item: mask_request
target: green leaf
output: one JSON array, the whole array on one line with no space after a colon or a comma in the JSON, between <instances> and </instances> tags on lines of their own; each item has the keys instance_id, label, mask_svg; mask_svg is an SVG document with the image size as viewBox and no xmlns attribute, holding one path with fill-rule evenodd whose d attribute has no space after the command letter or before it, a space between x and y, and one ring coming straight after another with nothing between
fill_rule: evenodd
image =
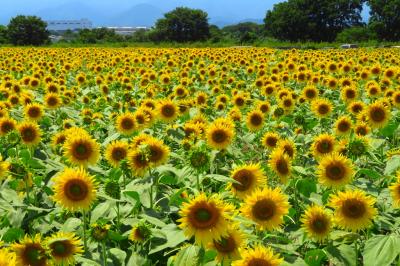
<instances>
[{"instance_id":1,"label":"green leaf","mask_svg":"<svg viewBox=\"0 0 400 266\"><path fill-rule=\"evenodd\" d=\"M387 161L385 171L384 169L384 174L387 175L389 175L395 172L400 166L400 155L396 155L392 157Z\"/></svg>"},{"instance_id":2,"label":"green leaf","mask_svg":"<svg viewBox=\"0 0 400 266\"><path fill-rule=\"evenodd\" d=\"M118 265L125 265L125 260L127 255L126 252L116 248L113 248L109 249L110 254L111 254L117 259L120 264Z\"/></svg>"},{"instance_id":3,"label":"green leaf","mask_svg":"<svg viewBox=\"0 0 400 266\"><path fill-rule=\"evenodd\" d=\"M149 254L152 254L160 251L167 248L172 248L176 247L180 244L186 240L186 238L181 230L174 224L168 224L168 225L162 228L162 232L165 235L167 242L161 245L155 247L150 250Z\"/></svg>"},{"instance_id":4,"label":"green leaf","mask_svg":"<svg viewBox=\"0 0 400 266\"><path fill-rule=\"evenodd\" d=\"M357 174L358 173L360 175L364 175L368 177L375 178L373 179L378 179L382 177L382 175L375 171L375 170L363 168L363 169L358 170Z\"/></svg>"},{"instance_id":5,"label":"green leaf","mask_svg":"<svg viewBox=\"0 0 400 266\"><path fill-rule=\"evenodd\" d=\"M77 230L77 229L82 223L81 219L76 218L72 217L70 218L68 218L60 229L60 231L67 232L73 232Z\"/></svg>"},{"instance_id":6,"label":"green leaf","mask_svg":"<svg viewBox=\"0 0 400 266\"><path fill-rule=\"evenodd\" d=\"M373 266L390 265L396 258L400 253L399 247L400 245L400 237L395 235L378 235L369 239L365 244L363 252L363 256L364 260L363 261L365 266Z\"/></svg>"},{"instance_id":7,"label":"green leaf","mask_svg":"<svg viewBox=\"0 0 400 266\"><path fill-rule=\"evenodd\" d=\"M381 129L379 133L379 134L384 136L387 137L392 137L399 126L399 123L393 120L391 120L388 124L388 125Z\"/></svg>"},{"instance_id":8,"label":"green leaf","mask_svg":"<svg viewBox=\"0 0 400 266\"><path fill-rule=\"evenodd\" d=\"M356 256L354 246L346 245L347 244L343 244L338 247L332 246L328 246L326 249L329 258L332 265L343 265L350 266L354 265L356 260Z\"/></svg>"},{"instance_id":9,"label":"green leaf","mask_svg":"<svg viewBox=\"0 0 400 266\"><path fill-rule=\"evenodd\" d=\"M308 266L318 266L323 264L321 263L327 259L327 255L326 254L323 250L319 249L314 249L316 250L311 250L306 253L304 259Z\"/></svg>"},{"instance_id":10,"label":"green leaf","mask_svg":"<svg viewBox=\"0 0 400 266\"><path fill-rule=\"evenodd\" d=\"M91 222L93 223L99 219L101 217L105 217L108 215L113 204L113 202L111 201L105 201L105 202L98 204L91 213Z\"/></svg>"},{"instance_id":11,"label":"green leaf","mask_svg":"<svg viewBox=\"0 0 400 266\"><path fill-rule=\"evenodd\" d=\"M309 174L304 167L298 166L293 166L293 170L298 173L306 176L309 175Z\"/></svg>"},{"instance_id":12,"label":"green leaf","mask_svg":"<svg viewBox=\"0 0 400 266\"><path fill-rule=\"evenodd\" d=\"M241 183L230 177L224 176L225 175L213 174L208 174L210 175L206 175L206 177L210 178L210 179L219 181L225 183L229 182L232 183L241 184Z\"/></svg>"},{"instance_id":13,"label":"green leaf","mask_svg":"<svg viewBox=\"0 0 400 266\"><path fill-rule=\"evenodd\" d=\"M22 238L24 235L24 231L20 228L11 228L9 229L8 229L4 235L3 234L2 240L8 243L11 243Z\"/></svg>"},{"instance_id":14,"label":"green leaf","mask_svg":"<svg viewBox=\"0 0 400 266\"><path fill-rule=\"evenodd\" d=\"M296 184L296 187L300 193L307 197L307 198L310 197L311 193L316 193L317 191L317 186L315 181L311 179L307 178L305 179L299 179Z\"/></svg>"},{"instance_id":15,"label":"green leaf","mask_svg":"<svg viewBox=\"0 0 400 266\"><path fill-rule=\"evenodd\" d=\"M182 249L177 253L175 261L174 266L197 266L197 263L199 248L195 246L191 245L192 246L188 246Z\"/></svg>"}]
</instances>

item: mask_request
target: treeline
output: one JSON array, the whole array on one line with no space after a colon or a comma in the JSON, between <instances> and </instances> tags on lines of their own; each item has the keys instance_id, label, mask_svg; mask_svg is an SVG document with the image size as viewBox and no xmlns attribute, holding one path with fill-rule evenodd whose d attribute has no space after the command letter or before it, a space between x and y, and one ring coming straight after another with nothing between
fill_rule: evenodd
<instances>
[{"instance_id":1,"label":"treeline","mask_svg":"<svg viewBox=\"0 0 400 266\"><path fill-rule=\"evenodd\" d=\"M241 23L220 28L215 25L210 25L208 21L208 14L202 10L180 7L166 14L156 22L154 27L149 30L140 29L133 34L128 36L119 35L114 30L105 28L85 29L78 32L67 31L62 34L62 41L66 42L91 44L98 43L127 42L175 42L179 43L196 42L251 44L270 38L283 41L298 42L364 42L373 40L380 41L400 41L400 0L289 0L274 5L273 9L266 12L263 24L249 22ZM0 43L11 43L17 45L32 45L49 43L49 33L46 29L46 25L39 17L25 16L19 16L12 19L7 27L0 27ZM361 13L365 5L369 5L370 17L368 22L363 22Z\"/></svg>"}]
</instances>

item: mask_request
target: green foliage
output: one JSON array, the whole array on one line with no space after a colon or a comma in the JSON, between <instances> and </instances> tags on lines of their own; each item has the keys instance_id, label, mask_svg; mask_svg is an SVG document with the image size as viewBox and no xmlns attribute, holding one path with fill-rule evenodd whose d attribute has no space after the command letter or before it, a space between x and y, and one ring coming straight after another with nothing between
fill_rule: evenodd
<instances>
[{"instance_id":1,"label":"green foliage","mask_svg":"<svg viewBox=\"0 0 400 266\"><path fill-rule=\"evenodd\" d=\"M8 34L7 27L6 27L2 25L0 25L0 44L5 44L9 42L8 38Z\"/></svg>"},{"instance_id":2,"label":"green foliage","mask_svg":"<svg viewBox=\"0 0 400 266\"><path fill-rule=\"evenodd\" d=\"M163 18L158 20L156 23L154 32L152 33L152 37L154 41L167 41L186 42L203 41L207 40L210 36L209 26L208 21L208 14L202 10L196 9L192 9L183 7L179 7L172 11L165 14Z\"/></svg>"},{"instance_id":3,"label":"green foliage","mask_svg":"<svg viewBox=\"0 0 400 266\"><path fill-rule=\"evenodd\" d=\"M252 43L258 39L264 34L264 32L263 25L251 22L246 22L237 24L234 25L230 25L223 28L222 31L229 36L229 37L242 44L245 43Z\"/></svg>"},{"instance_id":4,"label":"green foliage","mask_svg":"<svg viewBox=\"0 0 400 266\"><path fill-rule=\"evenodd\" d=\"M78 37L79 41L83 43L87 43L91 44L105 42L118 42L123 41L123 37L119 35L117 35L113 29L101 28L98 28L94 29L84 29L79 31Z\"/></svg>"},{"instance_id":5,"label":"green foliage","mask_svg":"<svg viewBox=\"0 0 400 266\"><path fill-rule=\"evenodd\" d=\"M377 38L376 33L371 30L371 28L364 26L357 26L345 29L337 35L336 40L337 42L346 43L355 43L367 41L376 39Z\"/></svg>"},{"instance_id":6,"label":"green foliage","mask_svg":"<svg viewBox=\"0 0 400 266\"><path fill-rule=\"evenodd\" d=\"M354 25L359 25L361 21L361 13L363 0L319 0L315 1L307 0L287 0L289 1L276 4L272 10L268 11L264 20L266 28L273 36L279 39L293 41L305 40L322 41L333 41L341 30Z\"/></svg>"},{"instance_id":7,"label":"green foliage","mask_svg":"<svg viewBox=\"0 0 400 266\"><path fill-rule=\"evenodd\" d=\"M370 20L370 27L374 29L380 39L393 41L400 39L400 0L369 0L370 12L371 17Z\"/></svg>"},{"instance_id":8,"label":"green foliage","mask_svg":"<svg viewBox=\"0 0 400 266\"><path fill-rule=\"evenodd\" d=\"M8 25L8 36L11 43L15 45L32 45L36 46L45 44L49 42L49 33L46 28L47 24L41 18L34 16L24 16L20 15L11 19Z\"/></svg>"}]
</instances>

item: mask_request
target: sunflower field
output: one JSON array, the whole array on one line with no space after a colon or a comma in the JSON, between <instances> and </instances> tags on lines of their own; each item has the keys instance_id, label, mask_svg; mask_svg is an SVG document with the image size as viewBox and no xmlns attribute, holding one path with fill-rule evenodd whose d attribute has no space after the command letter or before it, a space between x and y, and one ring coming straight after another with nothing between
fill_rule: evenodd
<instances>
[{"instance_id":1,"label":"sunflower field","mask_svg":"<svg viewBox=\"0 0 400 266\"><path fill-rule=\"evenodd\" d=\"M2 48L0 54L0 266L93 265L244 266L269 265L358 265L375 266L400 265L400 54L398 49L308 50L276 50L265 48L162 49L158 48Z\"/></svg>"}]
</instances>

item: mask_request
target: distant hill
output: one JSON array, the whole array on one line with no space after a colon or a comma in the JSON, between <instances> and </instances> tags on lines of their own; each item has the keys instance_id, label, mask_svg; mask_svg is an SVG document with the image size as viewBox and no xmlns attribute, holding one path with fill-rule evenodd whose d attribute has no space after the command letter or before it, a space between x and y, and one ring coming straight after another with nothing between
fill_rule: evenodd
<instances>
[{"instance_id":1,"label":"distant hill","mask_svg":"<svg viewBox=\"0 0 400 266\"><path fill-rule=\"evenodd\" d=\"M132 7L127 10L116 15L109 19L109 25L122 26L147 26L149 27L154 25L158 18L163 17L164 11L159 8L149 4L139 4Z\"/></svg>"}]
</instances>

